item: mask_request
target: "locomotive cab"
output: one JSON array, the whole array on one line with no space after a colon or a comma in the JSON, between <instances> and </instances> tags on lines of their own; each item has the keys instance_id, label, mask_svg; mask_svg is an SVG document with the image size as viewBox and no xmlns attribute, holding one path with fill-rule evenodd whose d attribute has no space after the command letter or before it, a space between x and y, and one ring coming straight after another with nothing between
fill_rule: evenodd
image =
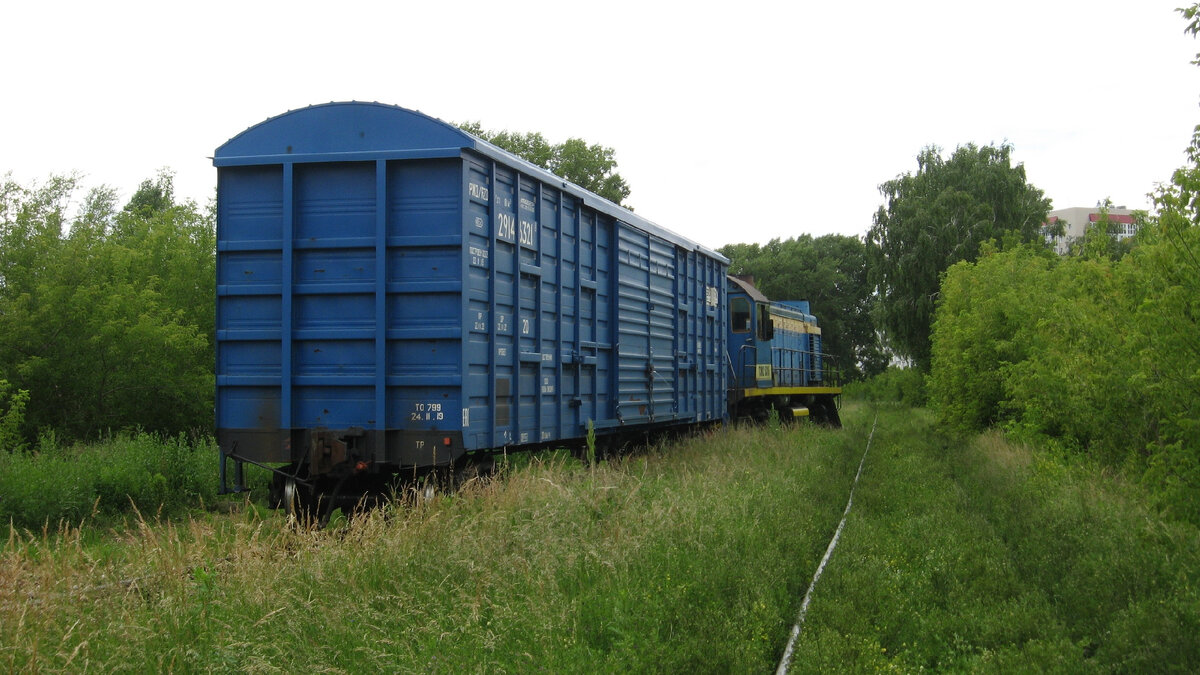
<instances>
[{"instance_id":1,"label":"locomotive cab","mask_svg":"<svg viewBox=\"0 0 1200 675\"><path fill-rule=\"evenodd\" d=\"M775 410L784 419L812 416L818 421L838 426L837 397L841 392L829 358L822 353L821 330L806 301L771 301L754 286L752 279L728 276L728 292L730 317L728 343L732 380L732 388L729 399L731 417L764 420Z\"/></svg>"}]
</instances>

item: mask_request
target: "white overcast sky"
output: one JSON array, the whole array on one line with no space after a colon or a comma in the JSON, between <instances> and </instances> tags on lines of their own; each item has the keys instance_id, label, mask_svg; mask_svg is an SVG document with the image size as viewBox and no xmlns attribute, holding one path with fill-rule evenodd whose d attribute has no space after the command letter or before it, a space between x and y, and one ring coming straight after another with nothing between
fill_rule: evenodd
<instances>
[{"instance_id":1,"label":"white overcast sky","mask_svg":"<svg viewBox=\"0 0 1200 675\"><path fill-rule=\"evenodd\" d=\"M880 203L879 184L912 170L921 147L1010 142L1030 181L1052 198L1054 207L1089 206L1106 197L1131 208L1148 208L1146 194L1178 166L1200 116L1200 69L1189 63L1200 49L1175 9L1185 0L894 1L812 2L606 0L602 2L434 1L338 2L64 2L40 0L6 5L0 34L3 98L0 108L0 171L25 184L53 173L80 171L87 186L107 183L126 197L161 166L175 171L177 193L204 203L214 194L213 150L245 128L290 109L336 100L378 101L415 109L448 121L480 121L485 128L540 132L556 143L574 135L613 148L639 214L710 247L805 234L865 234Z\"/></svg>"}]
</instances>

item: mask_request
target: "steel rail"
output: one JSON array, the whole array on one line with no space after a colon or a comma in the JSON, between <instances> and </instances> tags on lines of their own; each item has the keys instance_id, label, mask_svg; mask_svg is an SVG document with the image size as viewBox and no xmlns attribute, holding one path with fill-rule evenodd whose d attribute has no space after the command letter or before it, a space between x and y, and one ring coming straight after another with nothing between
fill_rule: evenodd
<instances>
[{"instance_id":1,"label":"steel rail","mask_svg":"<svg viewBox=\"0 0 1200 675\"><path fill-rule=\"evenodd\" d=\"M877 413L853 482L850 489L849 497L840 522L811 581L803 599L796 622L792 627L791 634L775 675L786 675L790 667L795 645L800 633L815 588L838 543L852 506L854 493L873 439L878 417Z\"/></svg>"}]
</instances>

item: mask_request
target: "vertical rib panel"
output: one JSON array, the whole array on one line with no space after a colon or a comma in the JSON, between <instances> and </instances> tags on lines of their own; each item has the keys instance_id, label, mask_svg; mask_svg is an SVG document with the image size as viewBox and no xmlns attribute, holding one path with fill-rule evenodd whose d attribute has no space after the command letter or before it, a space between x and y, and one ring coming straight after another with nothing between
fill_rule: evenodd
<instances>
[{"instance_id":1,"label":"vertical rib panel","mask_svg":"<svg viewBox=\"0 0 1200 675\"><path fill-rule=\"evenodd\" d=\"M283 165L283 215L281 245L281 333L280 428L286 430L292 428L292 362L293 294L293 250L295 226L294 211L294 164L286 161Z\"/></svg>"},{"instance_id":2,"label":"vertical rib panel","mask_svg":"<svg viewBox=\"0 0 1200 675\"><path fill-rule=\"evenodd\" d=\"M377 160L376 165L376 176L375 293L375 428L382 431L390 428L387 418L387 292L387 239L388 217L387 164L386 160ZM377 456L382 459L386 457L386 447L376 448ZM382 445L386 446L386 440Z\"/></svg>"}]
</instances>

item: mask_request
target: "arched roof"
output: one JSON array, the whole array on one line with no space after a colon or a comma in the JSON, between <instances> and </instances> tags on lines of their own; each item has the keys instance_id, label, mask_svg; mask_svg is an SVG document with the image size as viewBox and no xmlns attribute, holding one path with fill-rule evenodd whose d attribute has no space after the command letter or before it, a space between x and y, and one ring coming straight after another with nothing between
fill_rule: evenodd
<instances>
[{"instance_id":1,"label":"arched roof","mask_svg":"<svg viewBox=\"0 0 1200 675\"><path fill-rule=\"evenodd\" d=\"M290 162L352 161L460 156L464 149L469 149L561 189L596 210L661 237L675 244L729 262L724 256L675 233L467 132L423 113L388 104L351 101L321 104L293 110L268 119L243 131L216 149L213 160L216 167L263 165Z\"/></svg>"},{"instance_id":2,"label":"arched roof","mask_svg":"<svg viewBox=\"0 0 1200 675\"><path fill-rule=\"evenodd\" d=\"M334 102L293 110L268 119L247 129L217 148L213 163L218 166L269 162L269 158L290 156L318 162L325 156L363 153L375 155L400 156L413 152L446 149L474 148L477 139L449 124L418 112L391 105L363 102Z\"/></svg>"}]
</instances>

